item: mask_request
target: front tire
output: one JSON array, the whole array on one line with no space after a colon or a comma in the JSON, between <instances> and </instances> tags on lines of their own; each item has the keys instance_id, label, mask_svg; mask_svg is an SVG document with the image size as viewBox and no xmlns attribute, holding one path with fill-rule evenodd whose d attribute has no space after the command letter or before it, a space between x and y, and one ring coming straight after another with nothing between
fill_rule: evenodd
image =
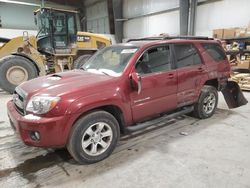
<instances>
[{"instance_id":1,"label":"front tire","mask_svg":"<svg viewBox=\"0 0 250 188\"><path fill-rule=\"evenodd\" d=\"M25 81L38 77L38 73L36 68L30 60L24 57L20 56L11 55L1 59L0 64L0 87L4 90L10 93L14 92L16 86L17 86Z\"/></svg>"},{"instance_id":2,"label":"front tire","mask_svg":"<svg viewBox=\"0 0 250 188\"><path fill-rule=\"evenodd\" d=\"M81 164L88 164L97 162L102 160L108 157L112 153L115 148L119 138L120 134L119 125L117 121L114 116L109 113L105 111L94 111L84 116L77 121L72 128L67 146L68 151L77 162Z\"/></svg>"},{"instance_id":3,"label":"front tire","mask_svg":"<svg viewBox=\"0 0 250 188\"><path fill-rule=\"evenodd\" d=\"M203 119L205 119L211 117L214 113L216 109L218 102L218 93L216 88L212 86L205 85L202 89L197 103L194 106L194 110L193 115L198 118Z\"/></svg>"}]
</instances>

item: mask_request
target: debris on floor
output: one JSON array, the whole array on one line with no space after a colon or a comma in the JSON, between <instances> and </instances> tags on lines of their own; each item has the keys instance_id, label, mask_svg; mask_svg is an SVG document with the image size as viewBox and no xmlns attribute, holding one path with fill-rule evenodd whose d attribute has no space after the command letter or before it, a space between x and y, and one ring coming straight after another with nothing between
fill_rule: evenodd
<instances>
[{"instance_id":1,"label":"debris on floor","mask_svg":"<svg viewBox=\"0 0 250 188\"><path fill-rule=\"evenodd\" d=\"M180 132L179 134L184 136L188 136L188 133L186 132Z\"/></svg>"}]
</instances>

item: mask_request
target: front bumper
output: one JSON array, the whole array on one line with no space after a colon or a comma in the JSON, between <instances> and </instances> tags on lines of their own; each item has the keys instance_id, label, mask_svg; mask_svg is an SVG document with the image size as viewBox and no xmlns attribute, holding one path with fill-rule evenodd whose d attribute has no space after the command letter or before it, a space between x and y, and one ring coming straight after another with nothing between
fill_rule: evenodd
<instances>
[{"instance_id":1,"label":"front bumper","mask_svg":"<svg viewBox=\"0 0 250 188\"><path fill-rule=\"evenodd\" d=\"M63 147L66 145L68 134L68 130L67 128L69 127L68 123L69 117L67 116L63 116L48 118L29 115L30 116L23 116L16 111L13 101L9 101L7 104L8 114L10 121L10 123L14 130L18 133L19 133L22 140L26 145L36 146L43 147ZM41 139L37 140L32 139L31 134L35 132L37 132L40 134L40 138Z\"/></svg>"}]
</instances>

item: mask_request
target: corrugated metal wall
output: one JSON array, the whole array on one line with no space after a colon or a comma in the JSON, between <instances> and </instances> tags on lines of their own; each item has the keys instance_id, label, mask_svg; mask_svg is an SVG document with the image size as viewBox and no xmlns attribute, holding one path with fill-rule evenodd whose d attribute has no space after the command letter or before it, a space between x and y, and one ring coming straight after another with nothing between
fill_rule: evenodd
<instances>
[{"instance_id":1,"label":"corrugated metal wall","mask_svg":"<svg viewBox=\"0 0 250 188\"><path fill-rule=\"evenodd\" d=\"M6 3L0 2L0 15L2 28L1 26L0 31L0 37L12 38L23 35L23 31L28 31L29 35L35 35L37 34L37 30L36 26L34 22L34 16L33 11L39 8L40 4L40 0L23 0L19 2L24 2L29 3L30 5L21 5L10 3ZM71 10L75 9L74 7L59 5L52 3L46 2L46 6L58 8L73 9ZM36 4L34 6L30 6L32 5L30 4Z\"/></svg>"},{"instance_id":2,"label":"corrugated metal wall","mask_svg":"<svg viewBox=\"0 0 250 188\"><path fill-rule=\"evenodd\" d=\"M131 18L142 15L155 12L159 12L167 9L174 8L179 6L179 0L124 0L123 3L123 13L124 17L129 18Z\"/></svg>"},{"instance_id":3,"label":"corrugated metal wall","mask_svg":"<svg viewBox=\"0 0 250 188\"><path fill-rule=\"evenodd\" d=\"M173 35L179 35L179 10L168 12L156 14L148 16L143 16L151 13L160 12L168 9L172 9L179 6L179 0L123 0L123 17L130 19L124 22L124 39L131 38L158 35L162 33L167 33ZM246 26L250 20L250 0L222 0L220 1L212 2L198 6L197 10L196 31L196 35L201 35L212 36L212 30L217 28L240 27ZM201 0L197 2L205 1ZM140 18L133 18L138 17Z\"/></svg>"},{"instance_id":4,"label":"corrugated metal wall","mask_svg":"<svg viewBox=\"0 0 250 188\"><path fill-rule=\"evenodd\" d=\"M196 33L198 35L203 35L212 36L212 30L215 29L221 28L240 27L246 27L250 21L250 0L222 0L224 1L220 1L203 5L199 6L198 5L197 12Z\"/></svg>"},{"instance_id":5,"label":"corrugated metal wall","mask_svg":"<svg viewBox=\"0 0 250 188\"><path fill-rule=\"evenodd\" d=\"M168 33L172 35L179 34L179 10L168 12L164 10L173 9L179 6L179 0L123 0L123 18L128 18L129 20L124 22L124 38L133 38L138 37L158 35L161 33ZM246 26L250 20L250 13L249 9L250 5L250 0L223 0L214 2L198 6L197 10L196 35L203 35L212 36L212 30L218 28L241 27ZM0 15L2 22L3 29L10 29L37 30L34 24L33 11L38 7L32 6L19 5L4 3L0 3ZM107 5L107 0L85 0L87 23L87 30L97 33L110 33ZM40 4L40 0L23 0L28 2ZM157 12L161 12L158 15Z\"/></svg>"},{"instance_id":6,"label":"corrugated metal wall","mask_svg":"<svg viewBox=\"0 0 250 188\"><path fill-rule=\"evenodd\" d=\"M36 28L34 21L34 16L33 11L39 7L32 6L16 5L17 4L1 3L0 1L0 15L2 22L2 28L9 29L20 29L35 30Z\"/></svg>"},{"instance_id":7,"label":"corrugated metal wall","mask_svg":"<svg viewBox=\"0 0 250 188\"><path fill-rule=\"evenodd\" d=\"M34 21L34 16L33 11L39 8L40 4L40 0L23 0L19 2L23 2L37 5L38 6L24 5L9 3L0 2L0 14L2 26L2 29L19 29L32 30L36 30L36 27ZM46 6L57 8L75 9L75 8L68 6L57 5L57 4L46 2Z\"/></svg>"},{"instance_id":8,"label":"corrugated metal wall","mask_svg":"<svg viewBox=\"0 0 250 188\"><path fill-rule=\"evenodd\" d=\"M87 1L85 2L86 8L87 27L87 30L96 33L110 34L109 23L108 10L107 1L105 0L101 1Z\"/></svg>"},{"instance_id":9,"label":"corrugated metal wall","mask_svg":"<svg viewBox=\"0 0 250 188\"><path fill-rule=\"evenodd\" d=\"M132 20L124 21L124 38L131 38L149 36L157 35L161 33L177 34L179 31L179 11L168 12L159 14L158 15L148 16L143 17L143 15L159 12L169 9L175 8L179 6L179 0L173 0L169 1L163 0L123 0L123 17ZM140 17L138 18L132 19L135 17Z\"/></svg>"}]
</instances>

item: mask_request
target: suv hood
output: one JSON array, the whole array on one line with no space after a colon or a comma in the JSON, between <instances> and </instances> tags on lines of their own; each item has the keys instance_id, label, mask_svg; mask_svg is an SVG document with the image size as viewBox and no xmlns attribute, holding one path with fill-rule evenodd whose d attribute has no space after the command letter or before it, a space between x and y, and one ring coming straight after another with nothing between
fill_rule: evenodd
<instances>
[{"instance_id":1,"label":"suv hood","mask_svg":"<svg viewBox=\"0 0 250 188\"><path fill-rule=\"evenodd\" d=\"M61 73L52 74L52 75L41 77L25 82L19 86L28 94L29 97L35 95L43 94L47 94L53 96L59 96L81 90L81 95L85 95L93 93L97 90L100 90L99 84L100 86L101 84L103 89L103 84L113 82L112 79L114 80L114 77L109 76L102 74L96 74L81 70L72 70L74 71L69 71Z\"/></svg>"}]
</instances>

